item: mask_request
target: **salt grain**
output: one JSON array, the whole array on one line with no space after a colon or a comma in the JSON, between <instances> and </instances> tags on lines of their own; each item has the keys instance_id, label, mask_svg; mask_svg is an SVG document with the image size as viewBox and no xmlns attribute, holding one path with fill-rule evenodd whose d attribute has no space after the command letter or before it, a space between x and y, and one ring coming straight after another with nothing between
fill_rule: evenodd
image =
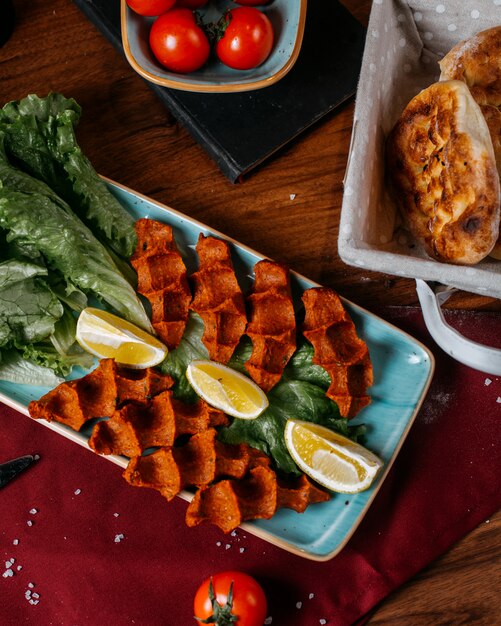
<instances>
[{"instance_id":1,"label":"salt grain","mask_svg":"<svg viewBox=\"0 0 501 626\"><path fill-rule=\"evenodd\" d=\"M485 386L489 386L492 382L492 380L488 378L486 378L484 382Z\"/></svg>"},{"instance_id":2,"label":"salt grain","mask_svg":"<svg viewBox=\"0 0 501 626\"><path fill-rule=\"evenodd\" d=\"M226 551L227 550L231 548L231 544L226 544L225 547Z\"/></svg>"},{"instance_id":3,"label":"salt grain","mask_svg":"<svg viewBox=\"0 0 501 626\"><path fill-rule=\"evenodd\" d=\"M319 622L321 625L325 625L327 622L326 620L322 618L322 619L319 620Z\"/></svg>"},{"instance_id":4,"label":"salt grain","mask_svg":"<svg viewBox=\"0 0 501 626\"><path fill-rule=\"evenodd\" d=\"M272 624L272 617L270 616L271 617L267 617L264 622L264 625L268 626L268 625Z\"/></svg>"},{"instance_id":5,"label":"salt grain","mask_svg":"<svg viewBox=\"0 0 501 626\"><path fill-rule=\"evenodd\" d=\"M218 547L221 547L222 543L219 541L217 541L216 544Z\"/></svg>"},{"instance_id":6,"label":"salt grain","mask_svg":"<svg viewBox=\"0 0 501 626\"><path fill-rule=\"evenodd\" d=\"M35 605L39 603L40 594L39 594L35 591L33 594L28 588L24 593L24 597L27 599L30 604ZM32 590L34 586L34 584L33 583L29 583L28 585Z\"/></svg>"},{"instance_id":7,"label":"salt grain","mask_svg":"<svg viewBox=\"0 0 501 626\"><path fill-rule=\"evenodd\" d=\"M5 578L12 577L14 574L13 570L9 568L10 569L6 569L6 571L1 575Z\"/></svg>"},{"instance_id":8,"label":"salt grain","mask_svg":"<svg viewBox=\"0 0 501 626\"><path fill-rule=\"evenodd\" d=\"M76 489L74 493L75 495L79 495L81 493L81 489Z\"/></svg>"},{"instance_id":9,"label":"salt grain","mask_svg":"<svg viewBox=\"0 0 501 626\"><path fill-rule=\"evenodd\" d=\"M501 403L501 396L497 397L496 401L497 403Z\"/></svg>"},{"instance_id":10,"label":"salt grain","mask_svg":"<svg viewBox=\"0 0 501 626\"><path fill-rule=\"evenodd\" d=\"M22 570L22 566L20 565L17 566L17 571L21 571Z\"/></svg>"},{"instance_id":11,"label":"salt grain","mask_svg":"<svg viewBox=\"0 0 501 626\"><path fill-rule=\"evenodd\" d=\"M117 543L118 543L125 538L124 534L120 533L116 535L115 534L114 542Z\"/></svg>"},{"instance_id":12,"label":"salt grain","mask_svg":"<svg viewBox=\"0 0 501 626\"><path fill-rule=\"evenodd\" d=\"M16 545L16 547L19 543L19 539L14 539L13 541L13 545Z\"/></svg>"},{"instance_id":13,"label":"salt grain","mask_svg":"<svg viewBox=\"0 0 501 626\"><path fill-rule=\"evenodd\" d=\"M309 597L310 600L314 598L314 593L310 593L308 597Z\"/></svg>"},{"instance_id":14,"label":"salt grain","mask_svg":"<svg viewBox=\"0 0 501 626\"><path fill-rule=\"evenodd\" d=\"M119 513L114 513L114 517L117 517L115 518L119 517Z\"/></svg>"},{"instance_id":15,"label":"salt grain","mask_svg":"<svg viewBox=\"0 0 501 626\"><path fill-rule=\"evenodd\" d=\"M294 200L296 196L297 195L293 193L289 195L290 199L290 200Z\"/></svg>"},{"instance_id":16,"label":"salt grain","mask_svg":"<svg viewBox=\"0 0 501 626\"><path fill-rule=\"evenodd\" d=\"M244 547L240 547L239 550L240 553L242 553L246 550L245 549Z\"/></svg>"},{"instance_id":17,"label":"salt grain","mask_svg":"<svg viewBox=\"0 0 501 626\"><path fill-rule=\"evenodd\" d=\"M33 522L32 520L28 520L27 523L27 524L29 527L33 526Z\"/></svg>"},{"instance_id":18,"label":"salt grain","mask_svg":"<svg viewBox=\"0 0 501 626\"><path fill-rule=\"evenodd\" d=\"M33 515L37 514L38 510L35 508L31 508L29 512L32 516Z\"/></svg>"},{"instance_id":19,"label":"salt grain","mask_svg":"<svg viewBox=\"0 0 501 626\"><path fill-rule=\"evenodd\" d=\"M297 609L301 609L302 607L302 602L298 602L297 601L296 606Z\"/></svg>"}]
</instances>

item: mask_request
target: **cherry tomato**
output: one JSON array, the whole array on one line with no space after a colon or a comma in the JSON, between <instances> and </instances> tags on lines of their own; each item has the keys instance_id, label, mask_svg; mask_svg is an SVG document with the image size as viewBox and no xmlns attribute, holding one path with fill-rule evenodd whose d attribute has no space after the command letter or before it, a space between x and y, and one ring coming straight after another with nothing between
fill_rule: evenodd
<instances>
[{"instance_id":1,"label":"cherry tomato","mask_svg":"<svg viewBox=\"0 0 501 626\"><path fill-rule=\"evenodd\" d=\"M212 617L212 623L221 624L235 624L235 626L262 626L267 615L267 604L266 597L262 588L255 579L244 573L236 571L226 571L214 575L203 582L197 591L194 600L194 616L200 620L205 620ZM231 616L237 616L237 621L232 620Z\"/></svg>"},{"instance_id":2,"label":"cherry tomato","mask_svg":"<svg viewBox=\"0 0 501 626\"><path fill-rule=\"evenodd\" d=\"M157 18L151 27L149 41L153 53L160 63L170 70L179 73L188 73L197 70L207 61L210 51L209 41L204 31L197 23L195 14L188 8L173 8Z\"/></svg>"},{"instance_id":3,"label":"cherry tomato","mask_svg":"<svg viewBox=\"0 0 501 626\"><path fill-rule=\"evenodd\" d=\"M208 0L177 0L176 5L178 7L183 7L195 10L204 6L207 4Z\"/></svg>"},{"instance_id":4,"label":"cherry tomato","mask_svg":"<svg viewBox=\"0 0 501 626\"><path fill-rule=\"evenodd\" d=\"M268 0L233 0L235 3L240 5L247 6L257 6L267 4Z\"/></svg>"},{"instance_id":5,"label":"cherry tomato","mask_svg":"<svg viewBox=\"0 0 501 626\"><path fill-rule=\"evenodd\" d=\"M270 54L273 44L274 37L273 28L269 19L264 13L255 8L249 7L240 7L228 11L221 19L219 23L220 30L225 30L215 46L216 53L221 62L234 69L244 70L256 67L263 63Z\"/></svg>"},{"instance_id":6,"label":"cherry tomato","mask_svg":"<svg viewBox=\"0 0 501 626\"><path fill-rule=\"evenodd\" d=\"M144 16L157 16L172 8L176 0L126 0L129 7L138 14Z\"/></svg>"}]
</instances>

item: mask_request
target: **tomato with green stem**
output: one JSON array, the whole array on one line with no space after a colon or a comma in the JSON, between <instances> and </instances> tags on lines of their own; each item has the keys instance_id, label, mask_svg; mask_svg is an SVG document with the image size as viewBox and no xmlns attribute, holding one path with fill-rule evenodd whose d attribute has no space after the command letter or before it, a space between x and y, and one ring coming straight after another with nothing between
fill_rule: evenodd
<instances>
[{"instance_id":1,"label":"tomato with green stem","mask_svg":"<svg viewBox=\"0 0 501 626\"><path fill-rule=\"evenodd\" d=\"M274 35L272 24L267 16L261 11L252 7L240 7L227 11L218 22L215 49L216 54L220 61L233 69L244 70L255 68L263 63L268 57L273 47Z\"/></svg>"},{"instance_id":2,"label":"tomato with green stem","mask_svg":"<svg viewBox=\"0 0 501 626\"><path fill-rule=\"evenodd\" d=\"M197 15L188 8L173 8L157 18L151 27L149 39L150 47L157 60L166 68L177 73L187 73L196 71L206 63L210 53L210 43L201 25L197 20Z\"/></svg>"},{"instance_id":3,"label":"tomato with green stem","mask_svg":"<svg viewBox=\"0 0 501 626\"><path fill-rule=\"evenodd\" d=\"M218 626L262 626L267 614L267 602L265 594L262 588L254 578L242 572L234 571L227 571L215 574L203 582L197 590L194 600L194 610L195 618L202 624L214 624Z\"/></svg>"}]
</instances>

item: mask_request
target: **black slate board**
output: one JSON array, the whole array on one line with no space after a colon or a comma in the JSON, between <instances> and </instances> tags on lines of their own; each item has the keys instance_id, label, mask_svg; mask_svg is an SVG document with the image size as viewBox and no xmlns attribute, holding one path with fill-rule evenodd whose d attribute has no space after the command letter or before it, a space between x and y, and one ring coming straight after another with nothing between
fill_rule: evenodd
<instances>
[{"instance_id":1,"label":"black slate board","mask_svg":"<svg viewBox=\"0 0 501 626\"><path fill-rule=\"evenodd\" d=\"M236 181L306 129L354 95L357 85L365 40L366 31L345 8L335 0L309 0L304 38L298 59L289 73L281 80L269 87L255 91L227 94L201 94L169 89L150 83L151 88L171 112L215 161L220 169L232 182ZM120 3L116 0L73 0L76 4L114 46L123 52L120 25Z\"/></svg>"}]
</instances>

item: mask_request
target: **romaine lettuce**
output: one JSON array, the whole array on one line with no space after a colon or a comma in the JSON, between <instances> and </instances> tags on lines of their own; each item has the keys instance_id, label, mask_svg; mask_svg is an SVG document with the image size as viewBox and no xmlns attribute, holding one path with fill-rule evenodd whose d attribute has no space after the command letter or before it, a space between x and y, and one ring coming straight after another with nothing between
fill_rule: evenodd
<instances>
[{"instance_id":1,"label":"romaine lettuce","mask_svg":"<svg viewBox=\"0 0 501 626\"><path fill-rule=\"evenodd\" d=\"M66 201L80 218L87 224L100 240L104 242L121 257L129 258L133 252L137 243L133 217L126 211L108 189L78 145L74 130L80 118L81 108L74 99L67 99L62 94L52 93L43 98L32 94L21 100L8 103L0 111L0 128L5 134L5 147L10 160L34 177L45 182L55 193Z\"/></svg>"},{"instance_id":2,"label":"romaine lettuce","mask_svg":"<svg viewBox=\"0 0 501 626\"><path fill-rule=\"evenodd\" d=\"M0 353L0 379L18 384L26 384L54 388L64 380L55 373L52 369L33 363L22 358L20 354L14 350L6 351Z\"/></svg>"},{"instance_id":3,"label":"romaine lettuce","mask_svg":"<svg viewBox=\"0 0 501 626\"><path fill-rule=\"evenodd\" d=\"M69 283L74 285L86 293L94 294L97 298L110 305L120 315L151 332L151 325L142 304L131 286L119 271L104 247L76 215L65 210L59 202L53 200L51 193L46 184L33 178L9 164L2 150L0 141L0 227L7 231L7 242L14 242L22 248L28 248L40 252L46 260L50 268L59 271Z\"/></svg>"},{"instance_id":4,"label":"romaine lettuce","mask_svg":"<svg viewBox=\"0 0 501 626\"><path fill-rule=\"evenodd\" d=\"M9 367L5 370L10 377L18 367L13 367L13 353L20 355L31 363L49 367L59 374L67 375L75 364L87 368L92 365L93 359L89 354L83 351L75 341L75 319L56 296L47 281L48 270L42 266L23 260L13 259L0 263L0 347L3 363L6 354L10 354ZM42 375L42 370L37 370Z\"/></svg>"},{"instance_id":5,"label":"romaine lettuce","mask_svg":"<svg viewBox=\"0 0 501 626\"><path fill-rule=\"evenodd\" d=\"M179 345L176 349L170 351L164 360L159 366L164 374L169 374L174 379L175 383L173 390L174 396L186 402L191 403L196 402L198 397L188 381L186 377L186 371L189 364L192 360L202 359L204 360L209 358L208 352L201 339L204 331L204 324L202 318L198 315L191 311L189 315L185 331Z\"/></svg>"},{"instance_id":6,"label":"romaine lettuce","mask_svg":"<svg viewBox=\"0 0 501 626\"><path fill-rule=\"evenodd\" d=\"M47 277L47 270L41 266L24 261L10 260L0 263L0 347L9 347L15 344L23 345L43 340L53 333L57 322L63 316L64 310L62 304L54 295L42 278Z\"/></svg>"}]
</instances>

